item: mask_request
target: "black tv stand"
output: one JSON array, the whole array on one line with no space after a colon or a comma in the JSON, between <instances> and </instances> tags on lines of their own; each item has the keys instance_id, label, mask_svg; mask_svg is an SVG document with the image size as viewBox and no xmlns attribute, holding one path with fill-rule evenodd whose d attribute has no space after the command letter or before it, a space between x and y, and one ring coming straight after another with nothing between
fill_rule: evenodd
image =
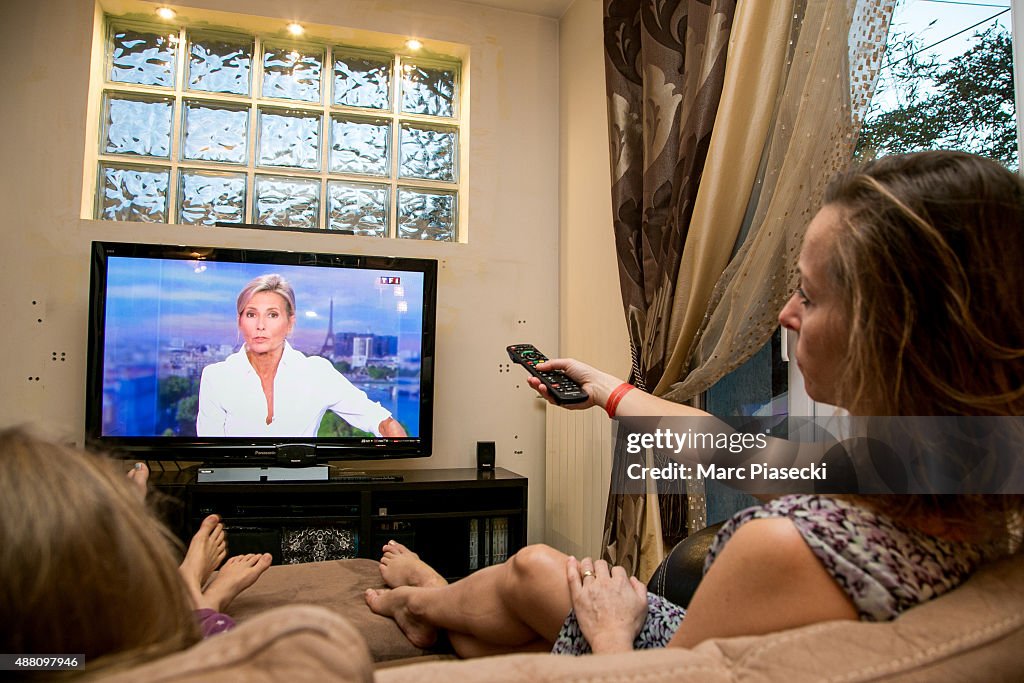
<instances>
[{"instance_id":1,"label":"black tv stand","mask_svg":"<svg viewBox=\"0 0 1024 683\"><path fill-rule=\"evenodd\" d=\"M197 482L197 468L162 472L154 467L150 482L172 498L167 513L168 523L186 545L205 516L215 513L221 516L227 532L229 555L267 551L273 555L275 564L352 557L379 559L382 545L392 538L409 546L448 579L457 579L485 566L501 562L526 544L528 479L502 468L480 473L475 468L354 472L331 466L331 479L316 481L257 481ZM316 551L311 555L301 553L303 542Z\"/></svg>"}]
</instances>

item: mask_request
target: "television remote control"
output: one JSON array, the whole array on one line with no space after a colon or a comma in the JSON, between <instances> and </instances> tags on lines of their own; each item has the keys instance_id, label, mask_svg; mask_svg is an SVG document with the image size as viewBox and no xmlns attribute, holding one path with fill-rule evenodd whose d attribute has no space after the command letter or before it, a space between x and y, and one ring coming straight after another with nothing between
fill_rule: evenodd
<instances>
[{"instance_id":1,"label":"television remote control","mask_svg":"<svg viewBox=\"0 0 1024 683\"><path fill-rule=\"evenodd\" d=\"M586 401L589 397L579 384L560 371L541 372L535 369L535 366L549 360L537 348L529 344L519 344L506 347L511 361L523 366L532 375L540 380L547 388L549 393L558 404L572 404Z\"/></svg>"}]
</instances>

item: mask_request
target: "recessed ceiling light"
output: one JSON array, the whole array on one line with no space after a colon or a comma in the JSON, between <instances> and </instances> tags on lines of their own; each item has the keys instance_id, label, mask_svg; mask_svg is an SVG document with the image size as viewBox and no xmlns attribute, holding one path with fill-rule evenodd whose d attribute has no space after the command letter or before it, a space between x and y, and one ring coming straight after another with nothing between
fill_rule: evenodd
<instances>
[{"instance_id":1,"label":"recessed ceiling light","mask_svg":"<svg viewBox=\"0 0 1024 683\"><path fill-rule=\"evenodd\" d=\"M303 35L305 31L304 27L300 24L296 22L292 22L287 25L287 29L289 33L296 36Z\"/></svg>"},{"instance_id":2,"label":"recessed ceiling light","mask_svg":"<svg viewBox=\"0 0 1024 683\"><path fill-rule=\"evenodd\" d=\"M156 14L162 19L167 20L173 20L176 16L176 12L172 9L168 7L160 7L155 10Z\"/></svg>"},{"instance_id":3,"label":"recessed ceiling light","mask_svg":"<svg viewBox=\"0 0 1024 683\"><path fill-rule=\"evenodd\" d=\"M416 39L408 39L405 44L408 49L415 51L421 49L423 46L422 42Z\"/></svg>"}]
</instances>

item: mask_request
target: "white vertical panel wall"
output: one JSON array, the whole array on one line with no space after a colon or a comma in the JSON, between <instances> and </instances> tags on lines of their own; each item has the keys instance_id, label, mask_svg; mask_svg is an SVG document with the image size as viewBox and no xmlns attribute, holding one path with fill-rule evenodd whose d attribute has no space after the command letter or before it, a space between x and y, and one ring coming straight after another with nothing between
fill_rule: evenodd
<instances>
[{"instance_id":1,"label":"white vertical panel wall","mask_svg":"<svg viewBox=\"0 0 1024 683\"><path fill-rule=\"evenodd\" d=\"M549 544L577 557L601 555L606 502L609 485L612 444L612 421L600 410L571 411L549 406L547 416L546 514L545 537Z\"/></svg>"}]
</instances>

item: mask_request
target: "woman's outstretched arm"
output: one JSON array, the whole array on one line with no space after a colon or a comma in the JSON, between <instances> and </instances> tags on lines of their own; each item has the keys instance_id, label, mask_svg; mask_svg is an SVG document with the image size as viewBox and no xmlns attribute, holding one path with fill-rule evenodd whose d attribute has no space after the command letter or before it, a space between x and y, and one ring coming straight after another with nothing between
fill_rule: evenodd
<instances>
[{"instance_id":1,"label":"woman's outstretched arm","mask_svg":"<svg viewBox=\"0 0 1024 683\"><path fill-rule=\"evenodd\" d=\"M625 382L621 379L574 359L552 359L536 367L541 371L561 371L579 383L590 398L584 402L562 406L571 409L588 408L594 406L605 408L612 393ZM647 416L667 416L702 417L710 415L704 411L657 397L640 390L630 390L622 396L615 409L615 415L624 417ZM553 405L554 401L539 380L531 376L527 380L529 385Z\"/></svg>"},{"instance_id":2,"label":"woman's outstretched arm","mask_svg":"<svg viewBox=\"0 0 1024 683\"><path fill-rule=\"evenodd\" d=\"M659 417L670 418L664 427L682 429L677 421L674 425L671 418L701 418L700 422L686 425L704 431L732 435L736 430L732 425L702 410L657 397L638 389L631 389L623 393L622 380L574 359L555 359L536 366L541 371L560 370L579 383L590 398L585 402L562 405L567 409L578 409L596 406L607 409L610 395L615 410L609 414L616 418L636 418ZM830 434L818 440L792 440L770 437L750 447L758 462L772 467L801 468L820 465L824 456L837 442ZM813 490L814 481L808 480L779 480L768 482L749 479L732 479L728 485L763 499L769 499L779 494ZM676 448L669 456L677 462L690 466L711 464L719 451L719 447L699 447ZM537 378L529 377L528 384L550 403L555 404L544 385Z\"/></svg>"}]
</instances>

